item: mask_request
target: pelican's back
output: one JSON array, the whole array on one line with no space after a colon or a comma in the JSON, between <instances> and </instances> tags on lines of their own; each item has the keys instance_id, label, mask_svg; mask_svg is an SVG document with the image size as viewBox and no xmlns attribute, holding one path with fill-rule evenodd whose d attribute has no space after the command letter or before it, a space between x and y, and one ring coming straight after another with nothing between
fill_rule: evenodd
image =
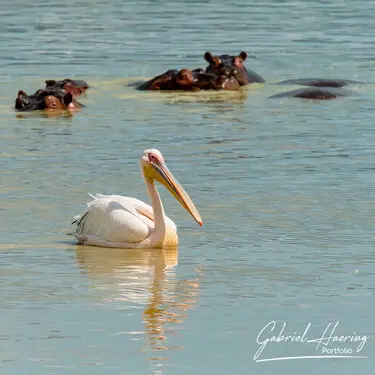
<instances>
[{"instance_id":1,"label":"pelican's back","mask_svg":"<svg viewBox=\"0 0 375 375\"><path fill-rule=\"evenodd\" d=\"M137 211L137 206L147 206L147 209L152 211L152 208L144 203L134 198L127 197L116 195L102 195L96 194L93 200L88 203L88 210L81 216L77 216L74 221L75 227L73 233L77 239L81 240L82 236L96 236L103 240L110 242L125 242L135 243L143 241L149 234L153 227L152 222L146 218L144 219Z\"/></svg>"}]
</instances>

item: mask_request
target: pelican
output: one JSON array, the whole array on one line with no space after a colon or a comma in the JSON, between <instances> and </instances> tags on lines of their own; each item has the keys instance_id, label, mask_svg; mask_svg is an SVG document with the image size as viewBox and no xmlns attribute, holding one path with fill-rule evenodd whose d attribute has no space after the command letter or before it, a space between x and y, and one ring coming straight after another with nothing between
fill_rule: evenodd
<instances>
[{"instance_id":1,"label":"pelican","mask_svg":"<svg viewBox=\"0 0 375 375\"><path fill-rule=\"evenodd\" d=\"M140 168L151 203L151 206L137 199L119 195L103 195L99 194L89 195L94 199L87 204L88 208L85 214L76 216L72 222L75 226L72 235L77 239L79 244L103 247L122 248L162 248L178 245L177 228L173 221L165 215L162 203L155 184L155 180L164 185L183 207L187 210L200 226L202 226L202 220L196 208L188 195L169 170L160 151L155 149L146 149L140 159Z\"/></svg>"}]
</instances>

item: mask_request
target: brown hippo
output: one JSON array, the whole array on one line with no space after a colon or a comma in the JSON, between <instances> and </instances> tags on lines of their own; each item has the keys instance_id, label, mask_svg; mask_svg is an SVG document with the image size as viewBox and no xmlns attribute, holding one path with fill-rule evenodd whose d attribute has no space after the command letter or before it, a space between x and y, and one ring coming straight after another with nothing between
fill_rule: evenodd
<instances>
[{"instance_id":1,"label":"brown hippo","mask_svg":"<svg viewBox=\"0 0 375 375\"><path fill-rule=\"evenodd\" d=\"M25 111L42 110L51 111L66 110L70 112L74 112L79 110L83 105L74 99L72 93L61 90L54 89L48 88L50 89L41 89L37 91L31 95L27 95L24 91L20 90L15 101L15 109L19 111Z\"/></svg>"},{"instance_id":2,"label":"brown hippo","mask_svg":"<svg viewBox=\"0 0 375 375\"><path fill-rule=\"evenodd\" d=\"M80 80L65 79L60 81L52 80L47 80L45 81L47 90L49 88L64 90L73 94L74 97L77 97L86 92L86 91L89 87L89 86L86 81Z\"/></svg>"},{"instance_id":3,"label":"brown hippo","mask_svg":"<svg viewBox=\"0 0 375 375\"><path fill-rule=\"evenodd\" d=\"M142 90L170 90L173 83L171 83L175 78L176 75L178 71L176 70L169 70L165 72L141 84L137 87L137 89Z\"/></svg>"},{"instance_id":4,"label":"brown hippo","mask_svg":"<svg viewBox=\"0 0 375 375\"><path fill-rule=\"evenodd\" d=\"M256 73L250 70L247 70L244 63L248 56L246 52L242 51L238 56L224 55L218 56L214 56L209 52L205 52L204 57L209 64L209 65L206 69L207 73L221 74L223 73L230 76L235 78L239 83L240 87L252 83L262 83L266 81Z\"/></svg>"},{"instance_id":5,"label":"brown hippo","mask_svg":"<svg viewBox=\"0 0 375 375\"><path fill-rule=\"evenodd\" d=\"M143 83L138 86L138 90L175 90L188 91L211 90L238 90L240 87L236 79L224 74L205 73L203 69L197 69L193 70L185 69L178 70L169 70L164 73L157 76L150 80Z\"/></svg>"}]
</instances>

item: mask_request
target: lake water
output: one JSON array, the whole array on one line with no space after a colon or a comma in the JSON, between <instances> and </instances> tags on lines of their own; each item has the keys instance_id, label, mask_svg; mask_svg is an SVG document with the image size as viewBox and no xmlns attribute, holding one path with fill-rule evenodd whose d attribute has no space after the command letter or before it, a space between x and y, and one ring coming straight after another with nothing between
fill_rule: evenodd
<instances>
[{"instance_id":1,"label":"lake water","mask_svg":"<svg viewBox=\"0 0 375 375\"><path fill-rule=\"evenodd\" d=\"M105 374L298 374L309 373L371 374L375 364L375 273L374 269L375 165L374 26L375 3L367 1L187 1L15 1L2 0L0 10L0 114L0 265L0 375ZM204 225L201 229L163 188L159 189L167 213L179 227L179 251L137 251L79 247L67 234L71 218L84 210L89 193L116 193L148 200L137 162L145 148L160 148L171 170L187 190L202 215ZM153 76L168 69L205 66L203 52L236 54L243 50L250 54L246 64L268 81L265 85L253 85L238 93L168 94L137 92L126 83ZM73 117L19 116L12 110L18 89L31 93L43 86L44 80L67 77L85 79L93 86L82 100L87 108ZM274 85L279 80L303 77L344 78L365 81L367 85L352 86L353 95L336 101L314 102L295 99L271 100L267 96L296 88ZM338 348L342 354L369 358L304 359L261 362L271 358L330 355ZM361 336L363 340L340 342L334 336ZM265 343L262 352L260 344L273 335L280 341ZM285 342L281 335L294 337ZM274 330L268 323L278 321Z\"/></svg>"}]
</instances>

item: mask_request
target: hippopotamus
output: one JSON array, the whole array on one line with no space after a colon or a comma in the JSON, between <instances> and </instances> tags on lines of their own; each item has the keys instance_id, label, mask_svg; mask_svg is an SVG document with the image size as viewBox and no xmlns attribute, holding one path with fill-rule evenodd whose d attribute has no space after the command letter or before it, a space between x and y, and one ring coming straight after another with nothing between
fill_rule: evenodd
<instances>
[{"instance_id":1,"label":"hippopotamus","mask_svg":"<svg viewBox=\"0 0 375 375\"><path fill-rule=\"evenodd\" d=\"M205 69L207 73L220 72L224 74L232 76L237 79L241 86L256 82L261 83L265 83L264 79L254 72L247 69L243 64L247 57L248 56L246 52L242 51L238 56L224 55L218 56L214 56L209 52L204 53L204 58L209 62L209 66ZM295 79L287 80L277 83L279 84L298 85L302 85L318 87L332 87L339 88L351 84L363 84L363 82L341 79L308 78L302 78L300 79ZM227 71L224 71L225 67Z\"/></svg>"},{"instance_id":2,"label":"hippopotamus","mask_svg":"<svg viewBox=\"0 0 375 375\"><path fill-rule=\"evenodd\" d=\"M15 109L19 111L23 111L44 110L48 111L61 110L66 110L72 112L79 110L83 105L74 99L72 93L61 90L54 89L48 88L50 89L38 89L35 93L31 95L27 95L24 91L20 90L15 101Z\"/></svg>"},{"instance_id":3,"label":"hippopotamus","mask_svg":"<svg viewBox=\"0 0 375 375\"><path fill-rule=\"evenodd\" d=\"M240 86L243 86L252 83L263 83L266 81L256 73L250 70L247 70L244 63L248 56L246 52L242 51L238 56L225 55L217 56L213 56L211 52L205 52L204 57L209 64L209 65L206 69L206 73L210 73L221 74L229 75L237 80Z\"/></svg>"},{"instance_id":4,"label":"hippopotamus","mask_svg":"<svg viewBox=\"0 0 375 375\"><path fill-rule=\"evenodd\" d=\"M278 83L279 84L298 85L302 85L320 87L331 87L340 88L350 84L364 84L364 82L360 82L352 80L338 79L332 79L312 78L304 78L300 79L292 79L283 81Z\"/></svg>"},{"instance_id":5,"label":"hippopotamus","mask_svg":"<svg viewBox=\"0 0 375 375\"><path fill-rule=\"evenodd\" d=\"M240 87L238 81L234 78L228 75L212 73L207 73L202 69L188 70L190 69L183 69L179 70L169 70L145 82L138 86L138 90L177 90L188 91L211 90L238 90Z\"/></svg>"},{"instance_id":6,"label":"hippopotamus","mask_svg":"<svg viewBox=\"0 0 375 375\"><path fill-rule=\"evenodd\" d=\"M270 99L279 98L292 98L313 99L326 100L335 99L335 98L348 96L351 92L347 90L341 88L331 87L309 87L307 88L299 89L287 92L280 93L269 97Z\"/></svg>"},{"instance_id":7,"label":"hippopotamus","mask_svg":"<svg viewBox=\"0 0 375 375\"><path fill-rule=\"evenodd\" d=\"M200 89L196 84L197 80L195 76L195 72L188 69L183 69L179 70L169 70L155 77L150 80L145 82L138 87L139 90L173 90L196 91Z\"/></svg>"},{"instance_id":8,"label":"hippopotamus","mask_svg":"<svg viewBox=\"0 0 375 375\"><path fill-rule=\"evenodd\" d=\"M54 80L47 80L45 81L47 90L49 88L64 90L73 94L74 97L77 97L86 92L86 91L89 87L89 86L86 81L80 80L76 80L68 79L69 78L62 80L58 81Z\"/></svg>"},{"instance_id":9,"label":"hippopotamus","mask_svg":"<svg viewBox=\"0 0 375 375\"><path fill-rule=\"evenodd\" d=\"M137 89L142 90L169 90L172 85L172 81L174 80L176 75L178 71L176 70L169 70L165 72L141 84L137 87Z\"/></svg>"}]
</instances>

